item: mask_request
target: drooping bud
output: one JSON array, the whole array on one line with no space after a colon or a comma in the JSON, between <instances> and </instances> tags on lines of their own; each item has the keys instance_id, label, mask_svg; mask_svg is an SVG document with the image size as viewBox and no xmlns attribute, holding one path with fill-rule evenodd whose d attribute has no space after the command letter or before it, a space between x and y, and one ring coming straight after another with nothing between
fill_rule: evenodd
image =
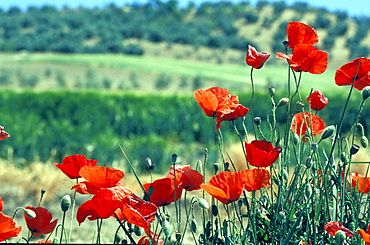
<instances>
[{"instance_id":1,"label":"drooping bud","mask_svg":"<svg viewBox=\"0 0 370 245\"><path fill-rule=\"evenodd\" d=\"M69 195L65 195L61 200L61 208L63 212L66 212L68 210L71 205L71 197Z\"/></svg>"},{"instance_id":2,"label":"drooping bud","mask_svg":"<svg viewBox=\"0 0 370 245\"><path fill-rule=\"evenodd\" d=\"M283 107L287 105L289 101L289 98L284 98L280 99L280 100L277 105L277 108Z\"/></svg>"},{"instance_id":3,"label":"drooping bud","mask_svg":"<svg viewBox=\"0 0 370 245\"><path fill-rule=\"evenodd\" d=\"M296 146L297 145L299 141L299 137L297 133L293 133L293 142Z\"/></svg>"},{"instance_id":4,"label":"drooping bud","mask_svg":"<svg viewBox=\"0 0 370 245\"><path fill-rule=\"evenodd\" d=\"M213 166L215 174L217 174L219 169L219 163L214 163Z\"/></svg>"},{"instance_id":5,"label":"drooping bud","mask_svg":"<svg viewBox=\"0 0 370 245\"><path fill-rule=\"evenodd\" d=\"M52 241L52 244L60 244L60 240L59 237L54 237Z\"/></svg>"},{"instance_id":6,"label":"drooping bud","mask_svg":"<svg viewBox=\"0 0 370 245\"><path fill-rule=\"evenodd\" d=\"M364 135L365 133L363 125L361 123L357 123L357 129L359 130L359 134L361 135Z\"/></svg>"},{"instance_id":7,"label":"drooping bud","mask_svg":"<svg viewBox=\"0 0 370 245\"><path fill-rule=\"evenodd\" d=\"M174 154L172 156L172 163L175 164L177 160L177 156L178 155Z\"/></svg>"},{"instance_id":8,"label":"drooping bud","mask_svg":"<svg viewBox=\"0 0 370 245\"><path fill-rule=\"evenodd\" d=\"M192 219L191 224L191 231L194 233L198 232L197 231L197 226L198 228L197 223L195 219Z\"/></svg>"},{"instance_id":9,"label":"drooping bud","mask_svg":"<svg viewBox=\"0 0 370 245\"><path fill-rule=\"evenodd\" d=\"M363 135L360 140L361 145L363 148L367 148L368 144L368 140L366 136L364 135Z\"/></svg>"},{"instance_id":10,"label":"drooping bud","mask_svg":"<svg viewBox=\"0 0 370 245\"><path fill-rule=\"evenodd\" d=\"M363 100L365 100L369 98L370 96L370 86L366 86L362 91L362 96Z\"/></svg>"},{"instance_id":11,"label":"drooping bud","mask_svg":"<svg viewBox=\"0 0 370 245\"><path fill-rule=\"evenodd\" d=\"M207 200L203 199L204 198L197 197L198 203L201 208L207 210L209 209L209 202L208 204Z\"/></svg>"},{"instance_id":12,"label":"drooping bud","mask_svg":"<svg viewBox=\"0 0 370 245\"><path fill-rule=\"evenodd\" d=\"M27 217L31 218L35 218L36 216L36 214L33 210L29 209L23 208L24 212L27 216Z\"/></svg>"},{"instance_id":13,"label":"drooping bud","mask_svg":"<svg viewBox=\"0 0 370 245\"><path fill-rule=\"evenodd\" d=\"M326 139L334 135L336 130L335 126L333 125L329 125L331 126L327 126L324 130L321 136L322 141L324 139Z\"/></svg>"},{"instance_id":14,"label":"drooping bud","mask_svg":"<svg viewBox=\"0 0 370 245\"><path fill-rule=\"evenodd\" d=\"M154 165L149 157L148 157L144 160L146 160L146 163L149 169L150 170L154 170L155 166L155 163Z\"/></svg>"},{"instance_id":15,"label":"drooping bud","mask_svg":"<svg viewBox=\"0 0 370 245\"><path fill-rule=\"evenodd\" d=\"M295 105L295 110L299 112L301 112L305 105L304 104L302 101L297 101Z\"/></svg>"}]
</instances>

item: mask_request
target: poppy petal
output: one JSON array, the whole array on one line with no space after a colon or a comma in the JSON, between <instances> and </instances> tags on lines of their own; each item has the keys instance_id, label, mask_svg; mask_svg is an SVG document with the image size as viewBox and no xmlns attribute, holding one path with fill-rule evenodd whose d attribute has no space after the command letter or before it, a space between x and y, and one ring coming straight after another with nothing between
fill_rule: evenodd
<instances>
[{"instance_id":1,"label":"poppy petal","mask_svg":"<svg viewBox=\"0 0 370 245\"><path fill-rule=\"evenodd\" d=\"M288 44L290 48L294 48L296 44L305 44L314 45L318 43L319 39L319 37L314 29L310 26L300 22L293 21L289 22L287 26L287 30Z\"/></svg>"},{"instance_id":2,"label":"poppy petal","mask_svg":"<svg viewBox=\"0 0 370 245\"><path fill-rule=\"evenodd\" d=\"M79 172L81 176L97 187L103 188L107 188L111 187L116 186L119 182L124 176L124 172L120 170L113 168L109 167L97 166L86 166L81 168L80 172Z\"/></svg>"}]
</instances>

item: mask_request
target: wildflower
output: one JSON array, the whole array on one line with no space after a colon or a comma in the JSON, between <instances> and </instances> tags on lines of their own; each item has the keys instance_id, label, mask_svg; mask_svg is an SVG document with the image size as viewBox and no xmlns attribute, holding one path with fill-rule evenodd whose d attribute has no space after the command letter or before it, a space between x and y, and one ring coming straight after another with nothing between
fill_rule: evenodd
<instances>
[{"instance_id":1,"label":"wildflower","mask_svg":"<svg viewBox=\"0 0 370 245\"><path fill-rule=\"evenodd\" d=\"M10 137L10 134L5 131L4 132L4 127L2 126L0 126L0 140L4 140L6 137Z\"/></svg>"},{"instance_id":2,"label":"wildflower","mask_svg":"<svg viewBox=\"0 0 370 245\"><path fill-rule=\"evenodd\" d=\"M237 172L223 171L218 174L213 176L210 180L208 184L201 184L201 188L207 192L216 199L223 203L223 204L227 204L232 202L238 200L242 192L243 188L243 181L241 173Z\"/></svg>"},{"instance_id":3,"label":"wildflower","mask_svg":"<svg viewBox=\"0 0 370 245\"><path fill-rule=\"evenodd\" d=\"M356 172L354 172L349 175L349 180L352 186L360 192L368 194L370 189L370 178L368 177L363 176L360 174Z\"/></svg>"},{"instance_id":4,"label":"wildflower","mask_svg":"<svg viewBox=\"0 0 370 245\"><path fill-rule=\"evenodd\" d=\"M362 229L357 230L357 231L360 235L364 241L366 243L364 244L370 245L370 225L368 225L368 227L367 231L366 231Z\"/></svg>"},{"instance_id":5,"label":"wildflower","mask_svg":"<svg viewBox=\"0 0 370 245\"><path fill-rule=\"evenodd\" d=\"M311 109L316 111L320 111L321 110L328 104L328 100L321 91L317 90L314 90L310 95L306 97L306 100L309 104Z\"/></svg>"},{"instance_id":6,"label":"wildflower","mask_svg":"<svg viewBox=\"0 0 370 245\"><path fill-rule=\"evenodd\" d=\"M0 242L2 242L6 240L7 239L18 236L22 229L22 227L20 226L16 227L16 224L12 218L0 212Z\"/></svg>"},{"instance_id":7,"label":"wildflower","mask_svg":"<svg viewBox=\"0 0 370 245\"><path fill-rule=\"evenodd\" d=\"M95 166L98 161L96 160L86 159L85 155L81 155L77 154L78 155L72 155L64 158L62 162L62 164L55 163L55 166L59 168L68 178L73 179L79 178L81 177L79 173L80 169L85 166Z\"/></svg>"},{"instance_id":8,"label":"wildflower","mask_svg":"<svg viewBox=\"0 0 370 245\"><path fill-rule=\"evenodd\" d=\"M325 123L320 117L309 112L301 112L303 113L298 113L293 116L291 127L291 130L295 133L300 136L305 135L308 129L313 133L311 134L316 135L320 134L324 131L325 127Z\"/></svg>"},{"instance_id":9,"label":"wildflower","mask_svg":"<svg viewBox=\"0 0 370 245\"><path fill-rule=\"evenodd\" d=\"M342 223L337 221L330 221L325 225L324 230L330 234L330 235L335 236L337 232L337 231L341 230L340 231L344 232L345 236L348 237L352 237L354 236L354 232L344 227Z\"/></svg>"},{"instance_id":10,"label":"wildflower","mask_svg":"<svg viewBox=\"0 0 370 245\"><path fill-rule=\"evenodd\" d=\"M158 234L154 234L153 232L148 229L145 229L146 236L143 236L137 243L141 245L146 245L153 244L160 245L164 244L164 241L161 239L160 239Z\"/></svg>"},{"instance_id":11,"label":"wildflower","mask_svg":"<svg viewBox=\"0 0 370 245\"><path fill-rule=\"evenodd\" d=\"M258 190L262 188L266 188L271 186L270 179L270 174L268 170L264 169L249 169L241 171L242 177L246 191L253 191Z\"/></svg>"},{"instance_id":12,"label":"wildflower","mask_svg":"<svg viewBox=\"0 0 370 245\"><path fill-rule=\"evenodd\" d=\"M176 181L178 185L188 191L196 190L200 189L200 185L202 184L204 180L204 176L197 171L192 169L190 165L185 165L181 166L176 164L175 169ZM172 166L171 165L170 171L166 176L166 178L174 178L174 171Z\"/></svg>"},{"instance_id":13,"label":"wildflower","mask_svg":"<svg viewBox=\"0 0 370 245\"><path fill-rule=\"evenodd\" d=\"M48 234L52 232L56 226L58 219L51 221L52 219L52 215L46 208L40 207L35 207L27 206L26 209L28 209L32 210L36 213L36 217L34 218L29 218L24 212L24 217L27 224L28 229L32 232L35 237L39 236L43 234Z\"/></svg>"},{"instance_id":14,"label":"wildflower","mask_svg":"<svg viewBox=\"0 0 370 245\"><path fill-rule=\"evenodd\" d=\"M262 68L262 67L266 61L270 56L270 54L268 53L262 52L258 52L255 48L250 45L248 45L248 51L246 54L246 61L247 65L251 66L256 69L258 69Z\"/></svg>"},{"instance_id":15,"label":"wildflower","mask_svg":"<svg viewBox=\"0 0 370 245\"><path fill-rule=\"evenodd\" d=\"M294 48L297 44L305 44L314 45L318 43L319 39L319 37L314 29L310 26L300 22L292 21L288 23L287 28L288 45L290 48Z\"/></svg>"},{"instance_id":16,"label":"wildflower","mask_svg":"<svg viewBox=\"0 0 370 245\"><path fill-rule=\"evenodd\" d=\"M246 154L247 159L249 163L253 166L258 167L267 167L274 163L277 159L278 158L281 151L281 147L273 147L272 143L264 140L255 140L250 143L245 142Z\"/></svg>"},{"instance_id":17,"label":"wildflower","mask_svg":"<svg viewBox=\"0 0 370 245\"><path fill-rule=\"evenodd\" d=\"M227 89L222 88L218 87L212 87L206 90L200 89L195 91L194 94L195 99L198 103L206 115L210 117L217 117L217 124L216 129L221 128L220 123L223 121L227 121L234 120L240 117L244 117L247 113L250 110L239 104L238 96L236 95L231 96Z\"/></svg>"},{"instance_id":18,"label":"wildflower","mask_svg":"<svg viewBox=\"0 0 370 245\"><path fill-rule=\"evenodd\" d=\"M364 58L365 57L361 57L355 59L350 62L343 65L343 66L336 70L335 77L335 83L339 86L352 85L353 82L354 84L354 88L358 90L363 90L365 87L370 85L370 59Z\"/></svg>"},{"instance_id":19,"label":"wildflower","mask_svg":"<svg viewBox=\"0 0 370 245\"><path fill-rule=\"evenodd\" d=\"M178 184L180 183L176 183L176 187L174 186L175 184L174 178L161 178L163 179L158 179L151 183L144 184L143 186L145 190L148 194L149 196L149 200L157 206L164 206L168 205L173 202L178 200L181 196L183 188ZM176 198L174 197L175 193L176 191Z\"/></svg>"},{"instance_id":20,"label":"wildflower","mask_svg":"<svg viewBox=\"0 0 370 245\"><path fill-rule=\"evenodd\" d=\"M328 62L328 53L323 51L317 50L319 49L308 44L296 44L291 55L287 55L283 53L278 52L276 56L278 58L286 59L289 61L290 65L295 71L300 72L298 71L308 72L312 74L322 74L326 70Z\"/></svg>"}]
</instances>

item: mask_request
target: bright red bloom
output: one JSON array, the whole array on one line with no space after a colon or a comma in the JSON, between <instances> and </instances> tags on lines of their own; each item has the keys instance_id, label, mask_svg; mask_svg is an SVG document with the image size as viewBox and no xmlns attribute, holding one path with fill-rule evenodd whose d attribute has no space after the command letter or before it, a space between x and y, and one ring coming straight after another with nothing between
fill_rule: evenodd
<instances>
[{"instance_id":1,"label":"bright red bloom","mask_svg":"<svg viewBox=\"0 0 370 245\"><path fill-rule=\"evenodd\" d=\"M10 137L10 134L5 131L4 132L4 127L2 126L0 126L0 140L2 140L6 138L6 137Z\"/></svg>"},{"instance_id":2,"label":"bright red bloom","mask_svg":"<svg viewBox=\"0 0 370 245\"><path fill-rule=\"evenodd\" d=\"M303 113L298 113L293 116L291 127L291 130L295 133L300 136L306 134L307 129L310 129L312 135L316 135L320 134L324 131L325 127L325 123L320 117L309 112L301 112Z\"/></svg>"},{"instance_id":3,"label":"bright red bloom","mask_svg":"<svg viewBox=\"0 0 370 245\"><path fill-rule=\"evenodd\" d=\"M310 108L313 110L318 111L322 110L328 103L328 100L321 91L317 90L314 90L308 97L307 95L306 101L310 104Z\"/></svg>"},{"instance_id":4,"label":"bright red bloom","mask_svg":"<svg viewBox=\"0 0 370 245\"><path fill-rule=\"evenodd\" d=\"M288 23L287 28L288 45L290 48L294 48L297 44L305 44L314 45L318 43L319 39L319 37L314 29L310 26L300 22L292 21Z\"/></svg>"},{"instance_id":5,"label":"bright red bloom","mask_svg":"<svg viewBox=\"0 0 370 245\"><path fill-rule=\"evenodd\" d=\"M235 201L239 199L242 192L244 186L243 179L241 172L237 172L223 171L213 176L210 180L208 184L201 184L201 188L207 192L212 196L224 204L227 204Z\"/></svg>"},{"instance_id":6,"label":"bright red bloom","mask_svg":"<svg viewBox=\"0 0 370 245\"><path fill-rule=\"evenodd\" d=\"M163 179L158 179L151 183L144 184L143 186L145 190L148 194L149 196L149 200L157 206L164 206L168 205L173 202L178 200L181 196L183 189L176 181L176 188L174 187L175 183L174 178L161 178ZM175 194L176 191L176 198L174 198Z\"/></svg>"},{"instance_id":7,"label":"bright red bloom","mask_svg":"<svg viewBox=\"0 0 370 245\"><path fill-rule=\"evenodd\" d=\"M34 218L29 218L24 212L24 217L27 224L28 229L32 232L35 237L39 236L43 234L48 234L52 232L56 226L58 219L51 221L52 219L52 214L45 208L39 207L35 207L27 206L26 209L28 209L32 210L36 213L36 217Z\"/></svg>"},{"instance_id":8,"label":"bright red bloom","mask_svg":"<svg viewBox=\"0 0 370 245\"><path fill-rule=\"evenodd\" d=\"M370 225L368 225L368 227L367 231L366 231L362 229L357 230L357 231L360 235L364 241L366 243L364 244L370 245Z\"/></svg>"},{"instance_id":9,"label":"bright red bloom","mask_svg":"<svg viewBox=\"0 0 370 245\"><path fill-rule=\"evenodd\" d=\"M40 240L36 243L41 244L51 244L54 242L51 240L41 239L43 240Z\"/></svg>"},{"instance_id":10,"label":"bright red bloom","mask_svg":"<svg viewBox=\"0 0 370 245\"><path fill-rule=\"evenodd\" d=\"M324 230L328 232L330 235L335 236L337 231L343 231L347 238L348 237L352 237L354 236L354 232L344 227L342 223L337 221L330 221L325 225Z\"/></svg>"},{"instance_id":11,"label":"bright red bloom","mask_svg":"<svg viewBox=\"0 0 370 245\"><path fill-rule=\"evenodd\" d=\"M200 185L202 184L204 180L204 176L197 171L192 169L190 165L186 165L180 166L181 165L176 165L175 167L176 181L178 185L188 191L196 190L200 189ZM172 165L170 168L170 172L164 177L168 178L174 178L174 173Z\"/></svg>"},{"instance_id":12,"label":"bright red bloom","mask_svg":"<svg viewBox=\"0 0 370 245\"><path fill-rule=\"evenodd\" d=\"M270 174L268 170L264 169L249 169L241 171L242 179L244 183L245 189L248 191L253 191L258 190L262 188L266 188L271 186L270 179Z\"/></svg>"},{"instance_id":13,"label":"bright red bloom","mask_svg":"<svg viewBox=\"0 0 370 245\"><path fill-rule=\"evenodd\" d=\"M356 172L354 172L350 174L349 179L351 183L352 186L360 192L368 194L370 190L370 177L366 177Z\"/></svg>"},{"instance_id":14,"label":"bright red bloom","mask_svg":"<svg viewBox=\"0 0 370 245\"><path fill-rule=\"evenodd\" d=\"M62 162L62 164L55 163L55 166L59 168L65 175L71 179L79 178L81 177L79 173L80 169L85 166L95 166L98 161L96 160L86 159L85 155L81 155L77 154L78 155L72 155L64 158Z\"/></svg>"},{"instance_id":15,"label":"bright red bloom","mask_svg":"<svg viewBox=\"0 0 370 245\"><path fill-rule=\"evenodd\" d=\"M281 147L276 147L274 148L271 142L268 142L264 140L255 140L250 143L245 142L246 154L247 159L249 163L253 166L258 167L267 167L274 163L278 158L281 151Z\"/></svg>"},{"instance_id":16,"label":"bright red bloom","mask_svg":"<svg viewBox=\"0 0 370 245\"><path fill-rule=\"evenodd\" d=\"M14 222L13 218L6 215L0 212L0 242L2 242L6 240L7 239L18 236L22 229L22 227L20 226L16 227L16 223Z\"/></svg>"},{"instance_id":17,"label":"bright red bloom","mask_svg":"<svg viewBox=\"0 0 370 245\"><path fill-rule=\"evenodd\" d=\"M217 122L216 126L216 130L220 129L221 127L221 122L224 121L232 121L237 119L240 117L244 117L250 110L242 105L240 104L238 104L234 111L231 112L226 114L223 114L219 117L217 117L216 122Z\"/></svg>"},{"instance_id":18,"label":"bright red bloom","mask_svg":"<svg viewBox=\"0 0 370 245\"><path fill-rule=\"evenodd\" d=\"M355 59L350 62L343 65L343 66L336 70L335 78L335 82L338 86L351 85L354 81L354 88L358 90L363 90L366 86L370 86L370 59L364 58L365 57L361 57Z\"/></svg>"},{"instance_id":19,"label":"bright red bloom","mask_svg":"<svg viewBox=\"0 0 370 245\"><path fill-rule=\"evenodd\" d=\"M0 212L2 212L4 203L3 199L0 197Z\"/></svg>"},{"instance_id":20,"label":"bright red bloom","mask_svg":"<svg viewBox=\"0 0 370 245\"><path fill-rule=\"evenodd\" d=\"M283 53L277 52L277 58L281 58L289 60L290 65L295 71L299 71L308 72L312 74L322 74L327 69L328 61L328 53L323 51L318 50L318 48L312 46L307 44L298 44L294 47L292 55L287 55Z\"/></svg>"},{"instance_id":21,"label":"bright red bloom","mask_svg":"<svg viewBox=\"0 0 370 245\"><path fill-rule=\"evenodd\" d=\"M269 53L261 52L257 52L257 50L253 47L250 45L248 45L248 51L246 54L246 61L247 65L254 67L252 68L258 69L262 68L262 67L266 61L270 56L270 54Z\"/></svg>"}]
</instances>

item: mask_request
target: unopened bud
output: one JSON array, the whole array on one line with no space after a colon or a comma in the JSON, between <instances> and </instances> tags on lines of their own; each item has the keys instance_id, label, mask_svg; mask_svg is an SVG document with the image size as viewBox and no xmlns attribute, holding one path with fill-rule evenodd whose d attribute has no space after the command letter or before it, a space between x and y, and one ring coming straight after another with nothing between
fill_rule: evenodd
<instances>
[{"instance_id":1,"label":"unopened bud","mask_svg":"<svg viewBox=\"0 0 370 245\"><path fill-rule=\"evenodd\" d=\"M359 145L355 144L354 143L350 149L350 154L352 155L356 154L359 150L360 149Z\"/></svg>"},{"instance_id":2,"label":"unopened bud","mask_svg":"<svg viewBox=\"0 0 370 245\"><path fill-rule=\"evenodd\" d=\"M299 142L299 137L297 133L293 133L293 142L296 146Z\"/></svg>"},{"instance_id":3,"label":"unopened bud","mask_svg":"<svg viewBox=\"0 0 370 245\"><path fill-rule=\"evenodd\" d=\"M288 47L289 42L287 41L283 41L283 45L286 50Z\"/></svg>"},{"instance_id":4,"label":"unopened bud","mask_svg":"<svg viewBox=\"0 0 370 245\"><path fill-rule=\"evenodd\" d=\"M71 205L71 197L68 195L66 195L62 198L61 203L61 208L63 212L66 212L69 208Z\"/></svg>"},{"instance_id":5,"label":"unopened bud","mask_svg":"<svg viewBox=\"0 0 370 245\"><path fill-rule=\"evenodd\" d=\"M177 156L178 155L174 154L172 156L172 163L175 164L177 160Z\"/></svg>"},{"instance_id":6,"label":"unopened bud","mask_svg":"<svg viewBox=\"0 0 370 245\"><path fill-rule=\"evenodd\" d=\"M121 234L117 233L115 236L114 240L114 244L121 244L122 239L123 241L123 236Z\"/></svg>"},{"instance_id":7,"label":"unopened bud","mask_svg":"<svg viewBox=\"0 0 370 245\"><path fill-rule=\"evenodd\" d=\"M155 163L154 165L149 157L148 157L144 160L146 160L146 163L149 169L149 170L153 170L155 167Z\"/></svg>"},{"instance_id":8,"label":"unopened bud","mask_svg":"<svg viewBox=\"0 0 370 245\"><path fill-rule=\"evenodd\" d=\"M363 100L365 100L369 98L370 96L370 86L366 86L362 91L362 96Z\"/></svg>"},{"instance_id":9,"label":"unopened bud","mask_svg":"<svg viewBox=\"0 0 370 245\"><path fill-rule=\"evenodd\" d=\"M303 109L305 105L304 104L302 101L297 101L295 105L295 110L299 112L302 112L302 107Z\"/></svg>"},{"instance_id":10,"label":"unopened bud","mask_svg":"<svg viewBox=\"0 0 370 245\"><path fill-rule=\"evenodd\" d=\"M214 163L213 166L215 174L218 173L219 167L219 163Z\"/></svg>"},{"instance_id":11,"label":"unopened bud","mask_svg":"<svg viewBox=\"0 0 370 245\"><path fill-rule=\"evenodd\" d=\"M311 143L311 150L314 152L316 152L318 148L318 144L316 142L312 142L314 143Z\"/></svg>"},{"instance_id":12,"label":"unopened bud","mask_svg":"<svg viewBox=\"0 0 370 245\"><path fill-rule=\"evenodd\" d=\"M164 220L163 225L163 231L166 237L169 237L171 235L172 231L172 227L169 221L168 220Z\"/></svg>"},{"instance_id":13,"label":"unopened bud","mask_svg":"<svg viewBox=\"0 0 370 245\"><path fill-rule=\"evenodd\" d=\"M268 88L268 91L270 95L270 96L274 96L276 89L275 91L275 87L271 86Z\"/></svg>"},{"instance_id":14,"label":"unopened bud","mask_svg":"<svg viewBox=\"0 0 370 245\"><path fill-rule=\"evenodd\" d=\"M335 244L338 245L342 245L344 242L346 238L346 236L344 232L340 230L338 230L335 235Z\"/></svg>"},{"instance_id":15,"label":"unopened bud","mask_svg":"<svg viewBox=\"0 0 370 245\"><path fill-rule=\"evenodd\" d=\"M52 241L52 244L60 244L60 240L59 237L54 237Z\"/></svg>"},{"instance_id":16,"label":"unopened bud","mask_svg":"<svg viewBox=\"0 0 370 245\"><path fill-rule=\"evenodd\" d=\"M277 105L277 108L283 107L287 105L289 101L289 98L284 98L280 99L280 100Z\"/></svg>"},{"instance_id":17,"label":"unopened bud","mask_svg":"<svg viewBox=\"0 0 370 245\"><path fill-rule=\"evenodd\" d=\"M348 161L349 161L347 156L343 151L340 156L340 158L343 163L348 163Z\"/></svg>"},{"instance_id":18,"label":"unopened bud","mask_svg":"<svg viewBox=\"0 0 370 245\"><path fill-rule=\"evenodd\" d=\"M209 209L209 202L208 204L207 200L203 199L204 198L197 197L198 203L201 208L207 210Z\"/></svg>"},{"instance_id":19,"label":"unopened bud","mask_svg":"<svg viewBox=\"0 0 370 245\"><path fill-rule=\"evenodd\" d=\"M182 236L182 232L178 231L177 231L175 235L176 241L179 242L181 241Z\"/></svg>"},{"instance_id":20,"label":"unopened bud","mask_svg":"<svg viewBox=\"0 0 370 245\"><path fill-rule=\"evenodd\" d=\"M36 216L36 214L33 210L24 208L24 210L23 208L24 212L27 216L27 217L31 218L35 218Z\"/></svg>"},{"instance_id":21,"label":"unopened bud","mask_svg":"<svg viewBox=\"0 0 370 245\"><path fill-rule=\"evenodd\" d=\"M198 228L197 223L195 219L192 219L191 224L191 231L194 233L198 232L197 231L197 226Z\"/></svg>"},{"instance_id":22,"label":"unopened bud","mask_svg":"<svg viewBox=\"0 0 370 245\"><path fill-rule=\"evenodd\" d=\"M256 117L252 120L254 120L254 122L257 126L261 125L261 118L260 117Z\"/></svg>"},{"instance_id":23,"label":"unopened bud","mask_svg":"<svg viewBox=\"0 0 370 245\"><path fill-rule=\"evenodd\" d=\"M218 208L214 203L212 206L212 214L215 216L219 215L218 214Z\"/></svg>"},{"instance_id":24,"label":"unopened bud","mask_svg":"<svg viewBox=\"0 0 370 245\"><path fill-rule=\"evenodd\" d=\"M331 126L327 126L324 130L321 136L321 139L325 139L330 137L333 136L336 130L335 126L333 125L329 125Z\"/></svg>"},{"instance_id":25,"label":"unopened bud","mask_svg":"<svg viewBox=\"0 0 370 245\"><path fill-rule=\"evenodd\" d=\"M361 145L363 148L367 148L368 144L368 140L366 136L363 135L360 140Z\"/></svg>"},{"instance_id":26,"label":"unopened bud","mask_svg":"<svg viewBox=\"0 0 370 245\"><path fill-rule=\"evenodd\" d=\"M135 225L133 229L134 234L137 236L141 236L142 234L142 228L138 226Z\"/></svg>"}]
</instances>

